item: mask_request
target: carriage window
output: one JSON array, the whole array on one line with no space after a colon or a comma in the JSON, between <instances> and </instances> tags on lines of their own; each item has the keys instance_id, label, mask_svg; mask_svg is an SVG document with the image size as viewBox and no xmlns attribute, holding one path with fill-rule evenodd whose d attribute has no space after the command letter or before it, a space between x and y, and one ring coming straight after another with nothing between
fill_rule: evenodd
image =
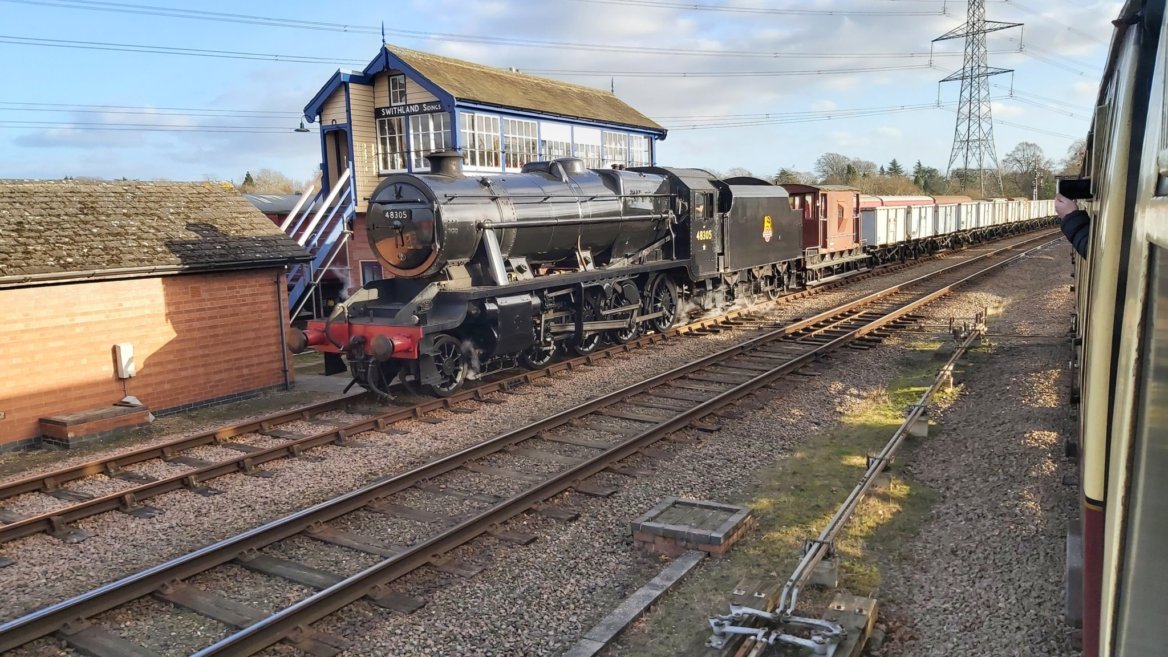
<instances>
[{"instance_id":1,"label":"carriage window","mask_svg":"<svg viewBox=\"0 0 1168 657\"><path fill-rule=\"evenodd\" d=\"M821 194L819 201L819 214L821 219L826 220L828 215L827 214L827 194Z\"/></svg>"},{"instance_id":2,"label":"carriage window","mask_svg":"<svg viewBox=\"0 0 1168 657\"><path fill-rule=\"evenodd\" d=\"M845 213L843 204L837 204L837 220L842 221L844 220Z\"/></svg>"}]
</instances>

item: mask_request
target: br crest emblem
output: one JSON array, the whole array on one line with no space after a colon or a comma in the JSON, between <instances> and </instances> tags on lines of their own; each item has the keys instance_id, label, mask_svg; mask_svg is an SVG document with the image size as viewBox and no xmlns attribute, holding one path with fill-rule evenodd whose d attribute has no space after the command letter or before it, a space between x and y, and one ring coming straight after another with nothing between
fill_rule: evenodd
<instances>
[{"instance_id":1,"label":"br crest emblem","mask_svg":"<svg viewBox=\"0 0 1168 657\"><path fill-rule=\"evenodd\" d=\"M762 236L765 242L769 242L773 236L773 225L772 218L769 214L763 217L763 227Z\"/></svg>"}]
</instances>

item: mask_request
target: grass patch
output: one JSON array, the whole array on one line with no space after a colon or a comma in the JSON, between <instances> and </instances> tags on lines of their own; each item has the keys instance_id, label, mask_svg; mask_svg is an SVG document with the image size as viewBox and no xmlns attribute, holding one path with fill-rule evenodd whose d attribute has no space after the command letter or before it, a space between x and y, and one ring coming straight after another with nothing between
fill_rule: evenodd
<instances>
[{"instance_id":1,"label":"grass patch","mask_svg":"<svg viewBox=\"0 0 1168 657\"><path fill-rule=\"evenodd\" d=\"M706 618L713 613L725 613L727 594L743 580L755 580L778 591L799 560L805 540L816 537L866 470L866 454L880 450L903 420L906 407L917 402L953 349L939 342L922 342L908 346L897 379L857 412L845 417L835 429L804 438L793 452L756 472L748 497L736 501L753 507L759 528L724 559L708 562L699 574L686 580L654 612L630 629L606 654L654 657L706 654L704 643L709 634ZM837 541L840 588L862 596L876 594L881 587L881 565L902 559L911 538L917 534L937 495L925 485L907 478L895 466L862 502ZM818 613L836 592L807 587L800 595L799 609L808 613ZM945 407L959 395L956 389L939 391L930 404ZM909 439L896 458L911 459L916 440Z\"/></svg>"}]
</instances>

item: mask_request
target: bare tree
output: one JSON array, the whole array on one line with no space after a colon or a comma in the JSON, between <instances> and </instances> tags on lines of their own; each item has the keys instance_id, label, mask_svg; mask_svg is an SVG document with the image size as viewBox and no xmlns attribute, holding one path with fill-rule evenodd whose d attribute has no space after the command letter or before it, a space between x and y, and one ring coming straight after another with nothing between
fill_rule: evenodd
<instances>
[{"instance_id":1,"label":"bare tree","mask_svg":"<svg viewBox=\"0 0 1168 657\"><path fill-rule=\"evenodd\" d=\"M1052 171L1054 164L1034 142L1021 142L1005 156L1003 161L1008 173L1004 180L1007 195L1030 197L1036 195L1046 199L1053 186L1054 177Z\"/></svg>"},{"instance_id":2,"label":"bare tree","mask_svg":"<svg viewBox=\"0 0 1168 657\"><path fill-rule=\"evenodd\" d=\"M842 154L828 152L821 155L816 161L814 167L816 173L822 182L828 184L847 184L852 159Z\"/></svg>"},{"instance_id":3,"label":"bare tree","mask_svg":"<svg viewBox=\"0 0 1168 657\"><path fill-rule=\"evenodd\" d=\"M727 171L726 177L755 177L753 173L748 169L740 167L732 167Z\"/></svg>"},{"instance_id":4,"label":"bare tree","mask_svg":"<svg viewBox=\"0 0 1168 657\"><path fill-rule=\"evenodd\" d=\"M793 169L783 168L771 177L771 181L775 184L813 184L817 181L814 173L800 171Z\"/></svg>"},{"instance_id":5,"label":"bare tree","mask_svg":"<svg viewBox=\"0 0 1168 657\"><path fill-rule=\"evenodd\" d=\"M1067 149L1066 156L1061 165L1059 174L1065 177L1077 176L1081 175L1081 169L1086 152L1086 143L1085 139L1078 139L1071 144Z\"/></svg>"},{"instance_id":6,"label":"bare tree","mask_svg":"<svg viewBox=\"0 0 1168 657\"><path fill-rule=\"evenodd\" d=\"M851 164L857 177L862 178L873 177L877 175L878 167L876 163L866 160L856 158L851 160ZM855 179L848 182L855 182Z\"/></svg>"},{"instance_id":7,"label":"bare tree","mask_svg":"<svg viewBox=\"0 0 1168 657\"><path fill-rule=\"evenodd\" d=\"M239 187L240 191L247 193L270 194L292 194L303 187L303 183L296 181L277 171L270 169L261 169L254 173L248 172L243 183Z\"/></svg>"}]
</instances>

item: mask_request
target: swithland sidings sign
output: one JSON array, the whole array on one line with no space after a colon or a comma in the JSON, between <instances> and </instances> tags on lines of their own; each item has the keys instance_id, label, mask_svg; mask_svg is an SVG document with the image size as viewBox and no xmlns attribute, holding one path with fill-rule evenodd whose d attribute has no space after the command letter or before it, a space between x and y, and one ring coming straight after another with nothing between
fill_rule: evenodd
<instances>
[{"instance_id":1,"label":"swithland sidings sign","mask_svg":"<svg viewBox=\"0 0 1168 657\"><path fill-rule=\"evenodd\" d=\"M417 103L375 108L375 118L379 119L384 118L411 115L411 114L439 112L443 109L440 102L426 102L424 103Z\"/></svg>"}]
</instances>

